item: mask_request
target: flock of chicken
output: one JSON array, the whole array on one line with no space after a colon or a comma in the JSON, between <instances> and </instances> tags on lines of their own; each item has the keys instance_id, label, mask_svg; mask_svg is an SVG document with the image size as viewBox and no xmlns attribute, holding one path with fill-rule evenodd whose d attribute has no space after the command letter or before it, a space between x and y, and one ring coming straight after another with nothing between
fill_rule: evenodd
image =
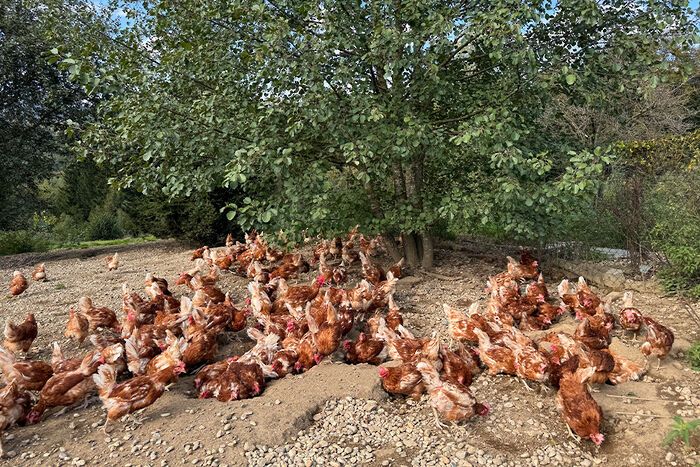
<instances>
[{"instance_id":1,"label":"flock of chicken","mask_svg":"<svg viewBox=\"0 0 700 467\"><path fill-rule=\"evenodd\" d=\"M0 432L16 423L37 423L46 409L84 402L96 390L107 411L107 422L151 405L183 372L196 373L193 386L198 397L228 401L253 397L262 393L268 380L308 370L343 347L346 362L378 364L391 359L395 364L378 367L386 391L419 399L426 389L438 424L438 412L453 422L490 412L488 404L477 402L468 387L485 364L490 375L504 373L558 387L557 405L569 427L580 436L601 444L600 424L603 414L589 393L587 384L618 383L638 378L645 369L607 350L615 317L580 277L576 293L569 293L567 280L559 284L560 305L550 305L548 292L535 259L524 249L519 264L509 257L508 270L489 279L487 291L492 295L485 312L480 313L474 303L467 314L443 304L455 350L441 343L435 332L431 338L416 338L403 325L402 315L393 298L394 288L402 273L402 261L385 271L371 260L382 247L382 238L367 238L354 229L345 237L319 241L310 264L298 253L283 253L268 244L263 234L250 233L244 243L234 242L229 234L224 249L199 248L192 256L195 267L181 274L174 284L188 287L194 295L174 298L166 280L147 274L145 282L147 299L123 286L122 320L111 309L94 305L89 297L80 298L79 311L71 310L64 335L83 344L89 335L93 348L84 356L66 359L58 344L54 342L51 364L36 360L18 361L15 354L28 351L39 329L32 313L20 326L6 320L4 350L0 348L0 367L5 387L0 393ZM633 308L630 294L626 294L619 320L621 327L637 333L644 324L648 335L641 352L664 359L673 342L672 332ZM216 361L219 335L225 331L238 332L244 330L257 343L245 354ZM216 284L223 269L248 276L250 297L236 304ZM522 332L545 329L562 313L570 311L581 321L574 335L553 331L535 342ZM319 274L310 285L291 286L286 282L308 271L317 261ZM353 264L360 263L363 278L354 288L341 288ZM29 286L25 278L16 270L10 288L13 295L19 295ZM108 270L118 270L119 260L117 254L106 259ZM357 340L342 340L354 327L361 331ZM42 281L46 276L43 264L32 275ZM527 285L521 295L520 282L537 279ZM248 315L252 314L256 323L248 328ZM33 407L30 391L39 392Z\"/></svg>"}]
</instances>

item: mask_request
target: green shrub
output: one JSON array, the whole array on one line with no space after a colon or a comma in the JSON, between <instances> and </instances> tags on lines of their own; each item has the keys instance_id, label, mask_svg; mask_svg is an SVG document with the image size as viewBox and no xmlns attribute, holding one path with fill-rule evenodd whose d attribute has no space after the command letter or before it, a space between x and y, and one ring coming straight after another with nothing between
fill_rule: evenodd
<instances>
[{"instance_id":1,"label":"green shrub","mask_svg":"<svg viewBox=\"0 0 700 467\"><path fill-rule=\"evenodd\" d=\"M4 255L15 254L34 251L47 251L52 247L47 234L28 230L19 230L15 231L0 232L0 255Z\"/></svg>"},{"instance_id":2,"label":"green shrub","mask_svg":"<svg viewBox=\"0 0 700 467\"><path fill-rule=\"evenodd\" d=\"M84 240L86 236L86 223L77 221L74 217L64 213L58 219L52 230L52 235L56 240L58 242L62 244L71 244L78 243Z\"/></svg>"},{"instance_id":3,"label":"green shrub","mask_svg":"<svg viewBox=\"0 0 700 467\"><path fill-rule=\"evenodd\" d=\"M86 240L111 240L120 238L125 235L124 231L119 222L119 217L115 214L101 213L91 217L86 226Z\"/></svg>"},{"instance_id":4,"label":"green shrub","mask_svg":"<svg viewBox=\"0 0 700 467\"><path fill-rule=\"evenodd\" d=\"M193 243L214 245L222 242L227 233L238 234L240 230L237 225L227 219L225 214L220 212L220 208L235 199L235 193L229 190L220 189L208 194L199 194L183 199L169 200L164 194L156 193L145 196L139 193L131 191L126 193L122 205L126 215L124 224L126 229L138 235L150 234L160 238L174 238L183 239Z\"/></svg>"},{"instance_id":5,"label":"green shrub","mask_svg":"<svg viewBox=\"0 0 700 467\"><path fill-rule=\"evenodd\" d=\"M700 195L697 189L700 183L700 168L696 165L692 165L679 174L668 174L662 177L649 195L647 208L655 224L648 234L648 239L652 248L663 253L666 257L668 265L659 272L660 283L669 291L678 291L700 298L700 230Z\"/></svg>"},{"instance_id":6,"label":"green shrub","mask_svg":"<svg viewBox=\"0 0 700 467\"><path fill-rule=\"evenodd\" d=\"M693 344L690 348L688 354L688 359L690 366L693 370L700 371L700 341Z\"/></svg>"}]
</instances>

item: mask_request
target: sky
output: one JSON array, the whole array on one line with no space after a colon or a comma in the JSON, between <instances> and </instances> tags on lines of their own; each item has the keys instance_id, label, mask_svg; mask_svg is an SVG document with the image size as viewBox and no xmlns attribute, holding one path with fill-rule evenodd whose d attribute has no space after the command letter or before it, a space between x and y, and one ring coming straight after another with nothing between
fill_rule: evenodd
<instances>
[{"instance_id":1,"label":"sky","mask_svg":"<svg viewBox=\"0 0 700 467\"><path fill-rule=\"evenodd\" d=\"M690 0L689 5L693 10L697 10L700 6L700 0ZM100 5L105 5L107 4L109 0L90 0L94 3ZM122 17L121 16L120 22L124 25L126 24L126 18Z\"/></svg>"}]
</instances>

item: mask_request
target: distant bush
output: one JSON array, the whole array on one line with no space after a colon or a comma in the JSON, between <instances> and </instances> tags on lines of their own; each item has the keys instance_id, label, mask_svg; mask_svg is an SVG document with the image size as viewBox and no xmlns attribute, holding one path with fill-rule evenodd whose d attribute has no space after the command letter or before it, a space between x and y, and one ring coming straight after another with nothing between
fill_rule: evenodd
<instances>
[{"instance_id":1,"label":"distant bush","mask_svg":"<svg viewBox=\"0 0 700 467\"><path fill-rule=\"evenodd\" d=\"M86 226L86 240L110 240L122 238L125 234L123 229L116 214L100 213L91 217Z\"/></svg>"},{"instance_id":2,"label":"distant bush","mask_svg":"<svg viewBox=\"0 0 700 467\"><path fill-rule=\"evenodd\" d=\"M36 251L46 251L50 249L52 245L47 234L28 230L19 230L15 231L0 232L0 255L16 254L20 253Z\"/></svg>"},{"instance_id":3,"label":"distant bush","mask_svg":"<svg viewBox=\"0 0 700 467\"><path fill-rule=\"evenodd\" d=\"M164 195L157 193L150 194L146 196L135 192L126 192L122 206L126 214L125 228L135 234L143 235L150 234L160 238L176 238L199 244L216 244L222 242L227 233L238 233L240 229L220 212L219 208L230 202L235 194L228 190L219 190L208 194L198 195L193 195L189 198L170 200Z\"/></svg>"},{"instance_id":4,"label":"distant bush","mask_svg":"<svg viewBox=\"0 0 700 467\"><path fill-rule=\"evenodd\" d=\"M71 244L80 242L84 240L86 236L85 230L86 226L86 223L78 221L74 217L67 214L62 214L54 225L52 232L53 237L62 243Z\"/></svg>"}]
</instances>

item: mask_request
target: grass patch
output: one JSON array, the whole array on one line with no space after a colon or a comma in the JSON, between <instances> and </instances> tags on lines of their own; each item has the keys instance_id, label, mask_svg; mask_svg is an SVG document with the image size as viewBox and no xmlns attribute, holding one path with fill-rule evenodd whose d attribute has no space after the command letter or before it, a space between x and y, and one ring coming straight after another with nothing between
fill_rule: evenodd
<instances>
[{"instance_id":1,"label":"grass patch","mask_svg":"<svg viewBox=\"0 0 700 467\"><path fill-rule=\"evenodd\" d=\"M66 286L65 285L61 283L56 283L54 287L55 290L62 290L66 288Z\"/></svg>"},{"instance_id":2,"label":"grass patch","mask_svg":"<svg viewBox=\"0 0 700 467\"><path fill-rule=\"evenodd\" d=\"M125 238L110 240L100 240L86 241L80 242L76 244L67 246L67 248L76 248L83 249L93 247L106 246L121 245L141 243L150 242L158 240L155 236L150 235L145 237ZM66 248L65 246L62 248Z\"/></svg>"},{"instance_id":3,"label":"grass patch","mask_svg":"<svg viewBox=\"0 0 700 467\"><path fill-rule=\"evenodd\" d=\"M158 240L155 236L151 235L140 237L113 239L115 240L98 240L75 242L53 242L42 236L35 234L28 235L23 232L19 234L12 232L12 235L4 234L0 236L0 240L9 239L13 241L6 243L7 248L0 248L0 256L10 254L29 252L42 252L60 249L84 249L92 247L124 245L150 242Z\"/></svg>"}]
</instances>

